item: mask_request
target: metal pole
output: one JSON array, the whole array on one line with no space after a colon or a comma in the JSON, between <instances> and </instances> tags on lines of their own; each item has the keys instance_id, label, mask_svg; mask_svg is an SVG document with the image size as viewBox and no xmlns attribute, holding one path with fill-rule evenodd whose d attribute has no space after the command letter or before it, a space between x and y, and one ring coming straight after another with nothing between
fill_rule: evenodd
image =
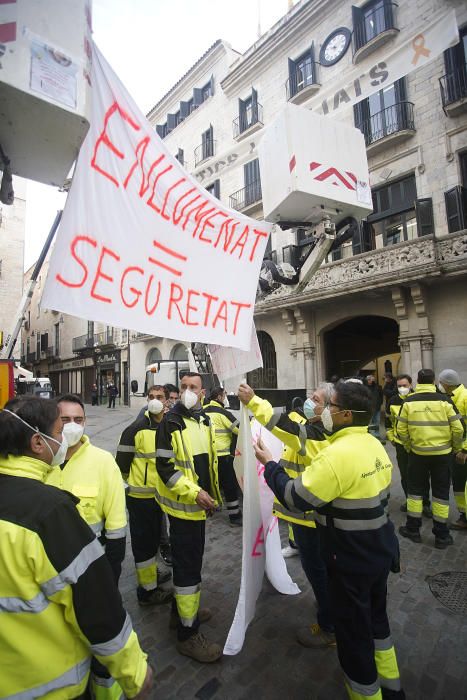
<instances>
[{"instance_id":1,"label":"metal pole","mask_svg":"<svg viewBox=\"0 0 467 700\"><path fill-rule=\"evenodd\" d=\"M56 216L36 264L27 287L24 292L15 317L16 320L11 332L7 338L7 341L1 352L0 358L11 359L27 310L30 305L32 296L37 282L38 277L60 222L63 211L58 210Z\"/></svg>"},{"instance_id":2,"label":"metal pole","mask_svg":"<svg viewBox=\"0 0 467 700\"><path fill-rule=\"evenodd\" d=\"M131 389L130 366L130 331L128 328L127 350L127 379L128 401L128 407L131 407Z\"/></svg>"}]
</instances>

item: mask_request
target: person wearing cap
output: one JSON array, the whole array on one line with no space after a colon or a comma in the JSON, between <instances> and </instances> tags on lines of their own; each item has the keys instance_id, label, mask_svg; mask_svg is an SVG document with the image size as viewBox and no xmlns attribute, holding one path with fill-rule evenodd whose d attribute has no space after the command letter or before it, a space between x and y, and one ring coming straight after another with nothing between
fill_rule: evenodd
<instances>
[{"instance_id":1,"label":"person wearing cap","mask_svg":"<svg viewBox=\"0 0 467 700\"><path fill-rule=\"evenodd\" d=\"M455 500L459 513L459 517L456 522L450 524L450 529L467 531L466 502L465 494L467 478L467 436L464 434L464 441L461 449L454 455L454 459L452 463L452 481ZM465 425L467 422L467 390L461 382L458 374L455 370L449 369L443 369L439 375L439 383L440 387L452 400Z\"/></svg>"},{"instance_id":2,"label":"person wearing cap","mask_svg":"<svg viewBox=\"0 0 467 700\"><path fill-rule=\"evenodd\" d=\"M414 394L405 400L398 418L397 434L409 455L408 474L407 525L399 527L399 534L415 543L422 543L420 532L423 504L423 496L427 488L428 478L431 482L432 496L433 527L432 531L435 537L435 548L444 549L454 543L448 527L449 509L450 473L452 454L461 451L464 439L464 424L451 399L445 394L438 392L434 384L435 376L433 370L429 368L418 371L417 384Z\"/></svg>"},{"instance_id":3,"label":"person wearing cap","mask_svg":"<svg viewBox=\"0 0 467 700\"><path fill-rule=\"evenodd\" d=\"M156 469L155 462L157 437L160 425L164 416L167 394L163 386L155 385L149 390L147 409L142 417L138 417L122 433L116 453L116 461L127 484L126 503L128 508L131 543L135 563L137 582L136 596L140 606L158 605L172 602L172 592L160 589L159 585L171 579L169 572L159 573L156 559L161 540L162 511L155 499L156 491Z\"/></svg>"},{"instance_id":4,"label":"person wearing cap","mask_svg":"<svg viewBox=\"0 0 467 700\"><path fill-rule=\"evenodd\" d=\"M11 400L0 413L0 688L2 698L40 698L53 700L85 697L92 655L96 657L118 684L118 697L143 698L152 686L152 672L122 602L108 558L94 533L79 512L80 500L73 494L46 484L47 477L64 462L68 446L63 431L64 425L55 401L32 397Z\"/></svg>"},{"instance_id":5,"label":"person wearing cap","mask_svg":"<svg viewBox=\"0 0 467 700\"><path fill-rule=\"evenodd\" d=\"M215 430L218 463L219 485L224 494L225 501L231 526L237 527L242 525L242 517L239 500L239 488L233 464L237 439L239 422L231 412L227 410L229 406L226 391L222 387L218 386L211 391L209 398L209 403L203 405L204 412L209 415Z\"/></svg>"}]
</instances>

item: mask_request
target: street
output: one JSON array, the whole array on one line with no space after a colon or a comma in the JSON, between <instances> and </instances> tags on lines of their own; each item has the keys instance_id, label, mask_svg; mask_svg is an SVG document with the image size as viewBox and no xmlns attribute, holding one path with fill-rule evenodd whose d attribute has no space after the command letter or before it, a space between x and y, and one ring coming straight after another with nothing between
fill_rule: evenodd
<instances>
[{"instance_id":1,"label":"street","mask_svg":"<svg viewBox=\"0 0 467 700\"><path fill-rule=\"evenodd\" d=\"M243 700L345 700L346 695L335 650L314 651L300 646L295 640L296 629L314 621L313 595L302 571L298 557L287 560L288 571L304 592L296 596L281 596L265 581L256 609L256 617L248 629L242 653L210 665L202 665L178 654L175 648L175 632L168 629L170 605L141 609L136 602L134 569L129 540L120 586L123 598L141 642L155 669L154 699ZM388 608L392 634L396 648L403 687L408 700L465 700L467 696L467 665L464 658L467 645L467 533L453 531L454 545L443 551L435 549L430 520L424 518L422 530L423 545L416 545L400 537L402 574L390 575ZM211 607L214 616L202 628L212 641L224 644L232 620L237 602L241 573L241 529L229 527L227 514L224 510L208 522L204 561L201 605ZM120 433L139 411L124 406L111 409L87 405L86 431L95 445L115 453ZM464 572L463 580L453 592L463 612L452 612L432 595L426 578L442 572ZM396 528L406 520L400 509L403 498L398 471L394 468L390 512ZM394 464L395 454L391 444L386 446ZM282 541L287 541L287 529L281 525Z\"/></svg>"}]
</instances>

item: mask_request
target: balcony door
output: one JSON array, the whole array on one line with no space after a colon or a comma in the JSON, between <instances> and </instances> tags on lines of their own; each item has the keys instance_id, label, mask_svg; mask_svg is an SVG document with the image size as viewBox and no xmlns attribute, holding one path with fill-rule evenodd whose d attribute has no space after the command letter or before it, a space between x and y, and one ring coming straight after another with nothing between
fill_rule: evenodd
<instances>
[{"instance_id":1,"label":"balcony door","mask_svg":"<svg viewBox=\"0 0 467 700\"><path fill-rule=\"evenodd\" d=\"M404 104L406 99L405 80L401 79L395 83L380 90L359 103L354 108L356 126L363 131L367 145L393 133L397 133L403 128L404 112Z\"/></svg>"},{"instance_id":2,"label":"balcony door","mask_svg":"<svg viewBox=\"0 0 467 700\"><path fill-rule=\"evenodd\" d=\"M444 58L446 74L446 82L447 100L448 104L461 99L467 95L467 26L460 30L460 41L454 46L444 52Z\"/></svg>"},{"instance_id":3,"label":"balcony door","mask_svg":"<svg viewBox=\"0 0 467 700\"><path fill-rule=\"evenodd\" d=\"M260 193L260 179L259 160L256 159L244 165L245 198L245 205L247 206L257 201L261 198Z\"/></svg>"}]
</instances>

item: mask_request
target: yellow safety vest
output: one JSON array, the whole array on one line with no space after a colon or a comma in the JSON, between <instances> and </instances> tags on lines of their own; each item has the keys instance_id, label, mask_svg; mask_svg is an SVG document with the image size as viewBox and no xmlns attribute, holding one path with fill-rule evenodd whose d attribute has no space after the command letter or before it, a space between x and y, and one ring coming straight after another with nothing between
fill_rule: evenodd
<instances>
[{"instance_id":1,"label":"yellow safety vest","mask_svg":"<svg viewBox=\"0 0 467 700\"><path fill-rule=\"evenodd\" d=\"M408 397L413 395L414 392L410 392L405 398L398 394L392 397L389 404L389 414L390 426L387 430L386 436L388 440L394 443L402 444L397 432L397 421L404 402Z\"/></svg>"},{"instance_id":2,"label":"yellow safety vest","mask_svg":"<svg viewBox=\"0 0 467 700\"><path fill-rule=\"evenodd\" d=\"M79 499L77 506L79 513L98 537L104 532L107 539L118 539L125 536L127 521L126 514L124 485L120 471L113 457L110 453L91 444L88 436L84 435L81 440L81 446L72 456L63 468L57 467L50 471L46 480L47 484L58 487L71 493Z\"/></svg>"},{"instance_id":3,"label":"yellow safety vest","mask_svg":"<svg viewBox=\"0 0 467 700\"><path fill-rule=\"evenodd\" d=\"M203 406L203 409L210 417L215 430L216 448L218 456L234 455L235 438L238 434L238 428L239 422L232 413L227 410L217 401L214 400Z\"/></svg>"},{"instance_id":4,"label":"yellow safety vest","mask_svg":"<svg viewBox=\"0 0 467 700\"><path fill-rule=\"evenodd\" d=\"M156 491L156 474L155 459L156 453L157 431L160 424L152 422L147 411L143 416L135 421L123 432L117 449L116 460L128 485L127 495L136 498L154 498Z\"/></svg>"},{"instance_id":5,"label":"yellow safety vest","mask_svg":"<svg viewBox=\"0 0 467 700\"><path fill-rule=\"evenodd\" d=\"M456 407L457 411L460 415L466 426L467 424L467 388L461 383L452 393L451 397ZM467 451L467 432L464 436L463 449L465 451Z\"/></svg>"}]
</instances>

